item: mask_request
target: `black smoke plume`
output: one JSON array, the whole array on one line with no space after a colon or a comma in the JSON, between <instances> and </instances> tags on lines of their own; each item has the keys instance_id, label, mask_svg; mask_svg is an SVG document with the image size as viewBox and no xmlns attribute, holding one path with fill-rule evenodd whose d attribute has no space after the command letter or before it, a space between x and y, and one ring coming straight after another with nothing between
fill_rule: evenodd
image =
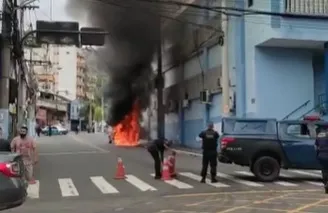
<instances>
[{"instance_id":1,"label":"black smoke plume","mask_svg":"<svg viewBox=\"0 0 328 213\"><path fill-rule=\"evenodd\" d=\"M146 3L136 0L67 0L67 12L78 19L86 16L91 27L99 27L103 28L111 34L107 38L107 43L105 48L99 52L102 56L101 60L105 61L107 65L107 74L109 75L110 81L106 89L105 95L109 102L109 113L108 124L115 125L123 119L125 115L131 111L134 103L138 100L140 107L145 110L149 103L149 97L152 91L152 85L153 75L151 64L155 56L159 40L159 26L160 16L165 10L161 4L151 3Z\"/></svg>"}]
</instances>

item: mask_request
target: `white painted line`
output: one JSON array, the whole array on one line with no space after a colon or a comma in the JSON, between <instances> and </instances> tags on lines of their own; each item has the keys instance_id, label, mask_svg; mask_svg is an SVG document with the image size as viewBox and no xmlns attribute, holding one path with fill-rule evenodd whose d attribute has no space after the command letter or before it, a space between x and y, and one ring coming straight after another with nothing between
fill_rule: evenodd
<instances>
[{"instance_id":1,"label":"white painted line","mask_svg":"<svg viewBox=\"0 0 328 213\"><path fill-rule=\"evenodd\" d=\"M299 174L309 176L314 177L318 178L316 177L322 178L322 175L309 172L297 170L290 170L291 172Z\"/></svg>"},{"instance_id":2,"label":"white painted line","mask_svg":"<svg viewBox=\"0 0 328 213\"><path fill-rule=\"evenodd\" d=\"M182 173L178 173L182 176L189 178L193 180L199 181L201 180L201 176L193 174L194 173L186 172L180 172ZM230 186L219 182L217 183L211 183L210 179L207 178L206 180L206 184L210 185L217 188L227 187L231 187Z\"/></svg>"},{"instance_id":3,"label":"white painted line","mask_svg":"<svg viewBox=\"0 0 328 213\"><path fill-rule=\"evenodd\" d=\"M280 171L279 177L286 178L293 178L296 176L289 175L291 174L281 173Z\"/></svg>"},{"instance_id":4,"label":"white painted line","mask_svg":"<svg viewBox=\"0 0 328 213\"><path fill-rule=\"evenodd\" d=\"M40 183L37 179L35 184L29 184L29 185L27 189L28 198L34 199L38 199L39 197Z\"/></svg>"},{"instance_id":5,"label":"white painted line","mask_svg":"<svg viewBox=\"0 0 328 213\"><path fill-rule=\"evenodd\" d=\"M73 179L67 178L61 178L63 179L58 179L59 184L62 196L64 197L79 196L79 194L72 180Z\"/></svg>"},{"instance_id":6,"label":"white painted line","mask_svg":"<svg viewBox=\"0 0 328 213\"><path fill-rule=\"evenodd\" d=\"M317 186L323 187L325 185L321 182L309 181L305 181L305 183L306 183Z\"/></svg>"},{"instance_id":7,"label":"white painted line","mask_svg":"<svg viewBox=\"0 0 328 213\"><path fill-rule=\"evenodd\" d=\"M299 185L297 184L292 183L285 181L274 181L275 184L289 187L295 187Z\"/></svg>"},{"instance_id":8,"label":"white painted line","mask_svg":"<svg viewBox=\"0 0 328 213\"><path fill-rule=\"evenodd\" d=\"M203 155L200 153L185 151L177 149L172 149L178 153L183 154L190 155L198 157L202 157Z\"/></svg>"},{"instance_id":9,"label":"white painted line","mask_svg":"<svg viewBox=\"0 0 328 213\"><path fill-rule=\"evenodd\" d=\"M41 153L38 155L43 156L55 156L68 155L72 155L87 154L105 154L109 153L109 151L105 152L101 151L102 152L98 151L90 151L88 152L66 152L50 153Z\"/></svg>"},{"instance_id":10,"label":"white painted line","mask_svg":"<svg viewBox=\"0 0 328 213\"><path fill-rule=\"evenodd\" d=\"M119 191L105 180L102 176L93 176L95 177L90 177L91 180L100 191L104 194L112 194L119 193Z\"/></svg>"},{"instance_id":11,"label":"white painted line","mask_svg":"<svg viewBox=\"0 0 328 213\"><path fill-rule=\"evenodd\" d=\"M299 185L297 184L292 183L285 181L276 181L272 182L278 185L286 186L291 187L295 187ZM254 175L253 173L245 171L235 171L235 173L247 176L249 176L253 177ZM282 175L284 176L284 174L280 175L282 176ZM287 175L285 176L286 178L287 176Z\"/></svg>"},{"instance_id":12,"label":"white painted line","mask_svg":"<svg viewBox=\"0 0 328 213\"><path fill-rule=\"evenodd\" d=\"M230 180L237 183L253 187L265 187L263 186L265 185L261 184L254 182L245 180L241 180L234 177L230 175L218 172L217 175L218 177Z\"/></svg>"},{"instance_id":13,"label":"white painted line","mask_svg":"<svg viewBox=\"0 0 328 213\"><path fill-rule=\"evenodd\" d=\"M190 189L194 188L194 187L186 183L180 181L176 179L171 179L173 180L168 180L164 181L164 182L173 186L179 189ZM155 177L155 174L151 174L152 177Z\"/></svg>"},{"instance_id":14,"label":"white painted line","mask_svg":"<svg viewBox=\"0 0 328 213\"><path fill-rule=\"evenodd\" d=\"M142 191L157 191L157 189L153 187L136 177L137 176L131 175L126 175L126 181L133 185Z\"/></svg>"},{"instance_id":15,"label":"white painted line","mask_svg":"<svg viewBox=\"0 0 328 213\"><path fill-rule=\"evenodd\" d=\"M74 135L68 135L71 137L76 141L80 143L88 146L95 149L100 151L103 152L107 152L105 153L109 152L108 150L101 148L91 143L88 143L86 142Z\"/></svg>"},{"instance_id":16,"label":"white painted line","mask_svg":"<svg viewBox=\"0 0 328 213\"><path fill-rule=\"evenodd\" d=\"M236 175L237 174L248 176L254 176L254 174L250 172L244 171L235 171Z\"/></svg>"}]
</instances>

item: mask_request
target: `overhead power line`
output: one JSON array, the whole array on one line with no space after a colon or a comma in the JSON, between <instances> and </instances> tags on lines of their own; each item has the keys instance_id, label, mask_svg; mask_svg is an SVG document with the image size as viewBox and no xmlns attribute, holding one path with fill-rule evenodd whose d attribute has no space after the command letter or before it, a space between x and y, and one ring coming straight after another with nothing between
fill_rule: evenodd
<instances>
[{"instance_id":1,"label":"overhead power line","mask_svg":"<svg viewBox=\"0 0 328 213\"><path fill-rule=\"evenodd\" d=\"M136 0L134 1L146 2L162 4L169 4L173 5L191 7L199 9L214 11L222 10L221 12L229 11L233 11L243 13L247 13L247 15L260 15L277 16L287 18L292 18L311 19L323 19L327 20L328 16L324 15L318 15L298 14L291 13L273 12L265 11L261 10L247 9L232 7L219 7L221 6L210 7L196 4L188 3L184 3L176 1L168 0Z\"/></svg>"}]
</instances>

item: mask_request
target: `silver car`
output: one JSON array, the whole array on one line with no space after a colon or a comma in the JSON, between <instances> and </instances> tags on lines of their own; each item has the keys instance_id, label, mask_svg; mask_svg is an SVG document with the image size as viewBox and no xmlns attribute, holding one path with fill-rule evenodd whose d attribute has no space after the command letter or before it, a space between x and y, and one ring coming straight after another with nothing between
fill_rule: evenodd
<instances>
[{"instance_id":1,"label":"silver car","mask_svg":"<svg viewBox=\"0 0 328 213\"><path fill-rule=\"evenodd\" d=\"M13 153L7 152L0 152L0 211L6 209L13 208L19 206L25 202L27 195L27 188L28 184L25 178L25 171L24 166L21 155Z\"/></svg>"}]
</instances>

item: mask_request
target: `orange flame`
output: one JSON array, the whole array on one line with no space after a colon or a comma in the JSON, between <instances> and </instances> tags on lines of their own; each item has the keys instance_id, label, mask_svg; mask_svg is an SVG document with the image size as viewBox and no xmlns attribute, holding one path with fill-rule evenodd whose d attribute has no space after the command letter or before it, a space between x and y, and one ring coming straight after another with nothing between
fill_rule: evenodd
<instances>
[{"instance_id":1,"label":"orange flame","mask_svg":"<svg viewBox=\"0 0 328 213\"><path fill-rule=\"evenodd\" d=\"M139 137L140 129L139 120L140 110L138 104L134 104L132 111L127 115L125 117L123 121L122 121L114 127L114 134L113 136L115 145L118 146L127 146L131 147L138 146L139 144Z\"/></svg>"}]
</instances>

